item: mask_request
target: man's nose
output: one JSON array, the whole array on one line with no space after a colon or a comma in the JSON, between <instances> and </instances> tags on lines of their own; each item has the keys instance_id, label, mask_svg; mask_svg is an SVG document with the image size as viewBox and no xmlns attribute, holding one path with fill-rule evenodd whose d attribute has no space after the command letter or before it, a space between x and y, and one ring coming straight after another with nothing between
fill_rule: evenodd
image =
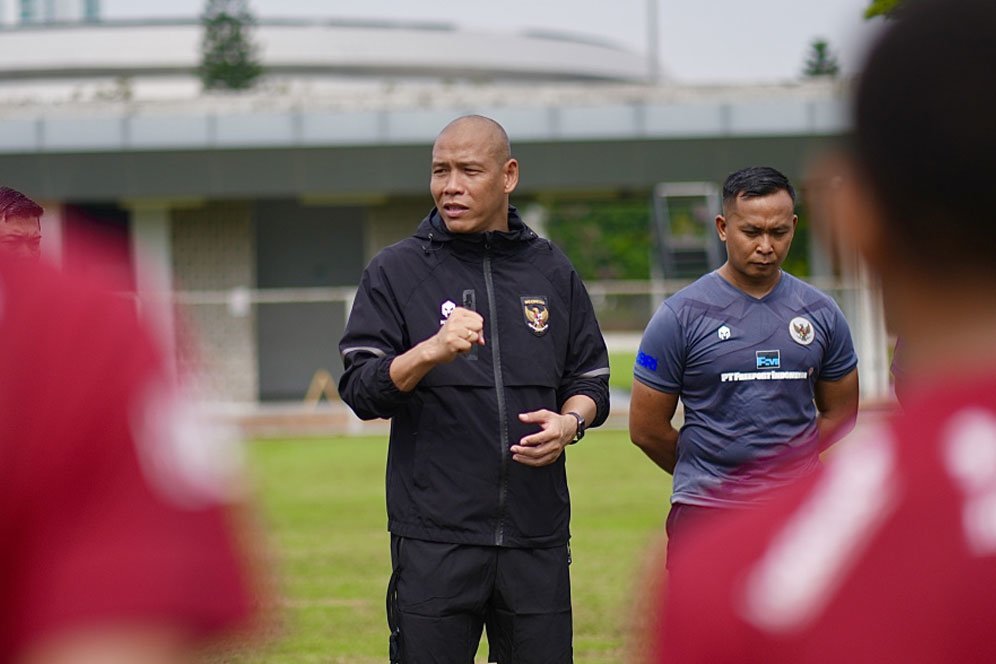
<instances>
[{"instance_id":1,"label":"man's nose","mask_svg":"<svg viewBox=\"0 0 996 664\"><path fill-rule=\"evenodd\" d=\"M445 193L459 193L463 191L463 184L462 179L458 173L452 171L446 179L444 190Z\"/></svg>"}]
</instances>

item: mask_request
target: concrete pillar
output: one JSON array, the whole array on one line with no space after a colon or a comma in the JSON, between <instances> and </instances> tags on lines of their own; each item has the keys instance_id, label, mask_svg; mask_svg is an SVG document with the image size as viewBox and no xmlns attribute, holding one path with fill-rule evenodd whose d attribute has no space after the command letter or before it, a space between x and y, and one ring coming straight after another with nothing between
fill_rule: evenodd
<instances>
[{"instance_id":1,"label":"concrete pillar","mask_svg":"<svg viewBox=\"0 0 996 664\"><path fill-rule=\"evenodd\" d=\"M855 290L846 298L849 306L845 309L859 362L860 394L862 401L878 401L890 398L890 387L888 354L889 338L886 329L883 303L879 286L863 261L855 255L844 256L844 270Z\"/></svg>"},{"instance_id":2,"label":"concrete pillar","mask_svg":"<svg viewBox=\"0 0 996 664\"><path fill-rule=\"evenodd\" d=\"M124 204L131 210L131 243L136 293L141 314L155 329L169 369L176 372L175 321L173 311L172 285L173 281L170 209L166 201L147 200L143 201L131 201Z\"/></svg>"},{"instance_id":3,"label":"concrete pillar","mask_svg":"<svg viewBox=\"0 0 996 664\"><path fill-rule=\"evenodd\" d=\"M810 217L811 221L809 240L808 254L810 263L810 275L815 278L822 279L828 279L834 277L834 268L830 253L831 249L826 244L818 229L812 227L812 217Z\"/></svg>"},{"instance_id":4,"label":"concrete pillar","mask_svg":"<svg viewBox=\"0 0 996 664\"><path fill-rule=\"evenodd\" d=\"M44 208L44 213L41 219L42 242L41 246L42 256L51 263L58 266L63 263L64 249L65 210L63 203L42 201L38 203Z\"/></svg>"},{"instance_id":5,"label":"concrete pillar","mask_svg":"<svg viewBox=\"0 0 996 664\"><path fill-rule=\"evenodd\" d=\"M19 4L18 0L0 0L0 25L8 26L12 26L19 23Z\"/></svg>"},{"instance_id":6,"label":"concrete pillar","mask_svg":"<svg viewBox=\"0 0 996 664\"><path fill-rule=\"evenodd\" d=\"M865 364L866 368L860 375L862 383L862 394L865 398L878 400L888 398L890 394L890 386L888 352L889 338L886 328L883 301L877 281L873 279L863 260L859 266L858 280L860 287L858 292L859 314L863 326L861 344L858 348L859 360Z\"/></svg>"}]
</instances>

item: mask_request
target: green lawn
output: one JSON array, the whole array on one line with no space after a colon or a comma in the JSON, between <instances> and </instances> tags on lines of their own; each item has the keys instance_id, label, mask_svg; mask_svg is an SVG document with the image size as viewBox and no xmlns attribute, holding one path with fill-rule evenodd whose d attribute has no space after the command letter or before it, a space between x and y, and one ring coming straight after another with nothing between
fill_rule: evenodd
<instances>
[{"instance_id":1,"label":"green lawn","mask_svg":"<svg viewBox=\"0 0 996 664\"><path fill-rule=\"evenodd\" d=\"M249 445L250 458L264 517L278 559L276 567L281 589L281 625L266 648L246 648L228 662L379 664L386 661L385 589L390 571L384 496L386 438L342 438L258 442ZM671 478L657 469L628 440L625 432L592 430L582 443L569 451L568 469L573 500L572 567L576 662L590 664L623 662L626 636L639 590L645 583L638 572L662 530Z\"/></svg>"},{"instance_id":2,"label":"green lawn","mask_svg":"<svg viewBox=\"0 0 996 664\"><path fill-rule=\"evenodd\" d=\"M609 353L610 373L610 387L616 388L628 392L631 390L633 378L633 372L636 356L636 349L630 352L626 351L614 351Z\"/></svg>"}]
</instances>

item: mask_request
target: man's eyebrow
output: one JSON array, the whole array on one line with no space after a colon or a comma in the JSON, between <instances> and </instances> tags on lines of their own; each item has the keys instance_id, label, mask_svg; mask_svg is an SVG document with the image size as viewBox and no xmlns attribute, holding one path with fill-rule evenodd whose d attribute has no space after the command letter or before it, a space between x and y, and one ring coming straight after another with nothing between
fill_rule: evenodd
<instances>
[{"instance_id":1,"label":"man's eyebrow","mask_svg":"<svg viewBox=\"0 0 996 664\"><path fill-rule=\"evenodd\" d=\"M447 160L432 160L432 166L444 166L453 163L458 167L475 166L484 166L485 160L481 159L467 159L463 160L458 160L454 162L451 162Z\"/></svg>"}]
</instances>

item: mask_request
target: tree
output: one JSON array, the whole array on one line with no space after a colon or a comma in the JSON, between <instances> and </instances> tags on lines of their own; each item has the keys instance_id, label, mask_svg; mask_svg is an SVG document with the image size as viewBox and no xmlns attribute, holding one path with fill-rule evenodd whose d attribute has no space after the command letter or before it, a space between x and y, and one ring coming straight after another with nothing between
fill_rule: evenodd
<instances>
[{"instance_id":1,"label":"tree","mask_svg":"<svg viewBox=\"0 0 996 664\"><path fill-rule=\"evenodd\" d=\"M583 279L591 280L612 279L648 279L650 275L650 252L651 240L649 220L650 210L648 201L642 197L617 200L576 201L564 200L550 202L547 207L549 215L545 225L548 235L568 256Z\"/></svg>"},{"instance_id":2,"label":"tree","mask_svg":"<svg viewBox=\"0 0 996 664\"><path fill-rule=\"evenodd\" d=\"M255 20L248 7L248 0L208 0L201 22L204 29L201 52L202 58L198 73L205 89L245 90L251 88L262 73L262 67L258 59L258 49L251 40L250 31L255 24Z\"/></svg>"},{"instance_id":3,"label":"tree","mask_svg":"<svg viewBox=\"0 0 996 664\"><path fill-rule=\"evenodd\" d=\"M830 51L827 40L821 38L817 38L811 42L811 47L804 66L803 75L808 78L825 77L835 77L839 72L839 65L834 54Z\"/></svg>"},{"instance_id":4,"label":"tree","mask_svg":"<svg viewBox=\"0 0 996 664\"><path fill-rule=\"evenodd\" d=\"M872 0L870 4L866 9L864 15L867 20L876 16L883 15L889 18L894 18L897 14L904 0Z\"/></svg>"}]
</instances>

